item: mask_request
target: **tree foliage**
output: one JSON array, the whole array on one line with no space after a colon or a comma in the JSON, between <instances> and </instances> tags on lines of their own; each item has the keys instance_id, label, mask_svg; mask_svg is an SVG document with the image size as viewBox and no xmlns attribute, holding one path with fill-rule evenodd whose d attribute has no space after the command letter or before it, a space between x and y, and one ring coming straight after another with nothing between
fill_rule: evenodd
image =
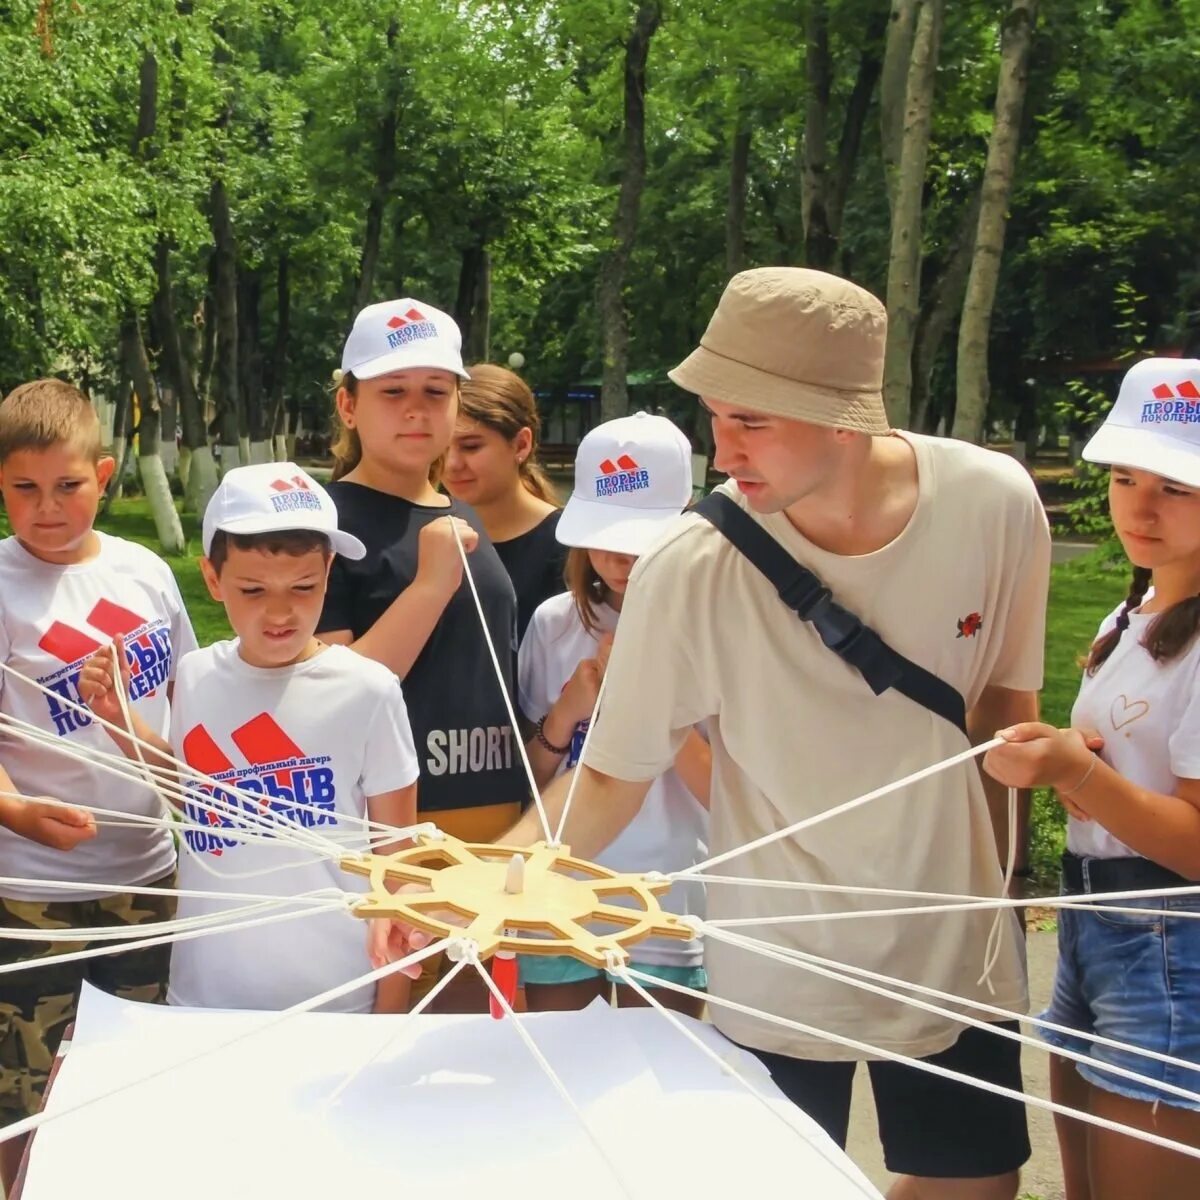
<instances>
[{"instance_id":1,"label":"tree foliage","mask_svg":"<svg viewBox=\"0 0 1200 1200\"><path fill-rule=\"evenodd\" d=\"M12 0L0 21L0 386L54 370L113 400L124 385L120 334L128 313L139 315L154 371L170 394L173 371L188 370L213 438L224 356L236 352L237 432L243 440L322 426L328 406L328 380L356 303L413 294L457 313L473 355L501 360L520 350L533 383L549 389L600 377L603 351L597 288L610 255L624 163L624 61L640 0L408 0L404 5L353 0L174 0ZM664 0L645 70L645 181L618 291L628 322L628 374L656 382L697 340L731 266L810 262L845 273L884 296L893 231L884 164L889 129L879 106L889 0ZM1200 0L1077 0L1043 7L1029 60L1029 82L991 331L989 419L1050 419L1079 363L1110 358L1121 348L1120 284L1143 296L1148 348L1179 340L1187 313L1200 308L1200 210L1190 201L1200 153L1197 139ZM954 416L954 339L995 103L1006 2L945 5L920 221L920 290L913 324L913 424L931 427ZM213 200L218 184L228 205L236 282L236 337L219 337ZM150 55L157 64L159 111L151 146L135 152L140 64ZM633 393L634 404L669 401L667 387ZM170 320L181 352L176 370L165 327Z\"/></svg>"}]
</instances>

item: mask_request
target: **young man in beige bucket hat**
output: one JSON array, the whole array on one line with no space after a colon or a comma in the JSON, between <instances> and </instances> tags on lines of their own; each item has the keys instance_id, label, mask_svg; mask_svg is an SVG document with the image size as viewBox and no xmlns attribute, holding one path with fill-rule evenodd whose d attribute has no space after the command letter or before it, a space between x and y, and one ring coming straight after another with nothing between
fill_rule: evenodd
<instances>
[{"instance_id":1,"label":"young man in beige bucket hat","mask_svg":"<svg viewBox=\"0 0 1200 1200\"><path fill-rule=\"evenodd\" d=\"M668 768L691 727L707 721L713 755L710 848L718 856L963 751L965 723L977 741L1034 713L1040 681L1050 542L1045 516L1028 476L1015 461L968 444L890 430L880 395L887 315L877 299L848 281L802 268L745 271L731 279L698 349L670 374L711 412L722 492L784 551L819 576L836 600L903 656L958 691L967 716L959 725L890 686L878 693L784 602L769 580L708 519L687 513L638 560L608 667L607 697L594 729L564 840L585 859L598 853L636 813L651 781ZM1003 885L988 800L975 762L967 762L879 800L732 858L713 870L748 882L708 887L709 919L803 917L888 907L879 895L754 886L754 881L787 881L866 888L997 896ZM893 1200L1012 1200L1029 1147L1022 1104L908 1066L873 1060L871 1070L886 1161L898 1175ZM705 950L711 995L874 1047L1019 1090L1020 1066L1016 1043L709 938ZM1027 1007L1023 943L1016 920L1006 913L996 954L987 951L994 913L979 911L756 925L742 931L780 945L1018 1012ZM762 1056L782 1089L844 1144L855 1061L872 1055L713 1004L709 1011L719 1030ZM535 841L539 828L529 815L503 841ZM563 798L549 794L552 828Z\"/></svg>"}]
</instances>

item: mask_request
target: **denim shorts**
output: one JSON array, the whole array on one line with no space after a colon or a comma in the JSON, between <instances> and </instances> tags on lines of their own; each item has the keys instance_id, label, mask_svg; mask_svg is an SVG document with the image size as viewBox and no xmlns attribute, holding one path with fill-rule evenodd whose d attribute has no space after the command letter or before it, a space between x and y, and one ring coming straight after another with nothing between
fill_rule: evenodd
<instances>
[{"instance_id":1,"label":"denim shorts","mask_svg":"<svg viewBox=\"0 0 1200 1200\"><path fill-rule=\"evenodd\" d=\"M1058 962L1051 1004L1041 1016L1047 1021L1197 1064L1194 1070L1043 1029L1038 1032L1051 1046L1084 1054L1091 1061L1074 1063L1086 1081L1111 1092L1150 1103L1160 1102L1184 1109L1200 1110L1200 1103L1103 1070L1102 1063L1117 1066L1164 1083L1200 1094L1200 920L1172 915L1181 912L1200 913L1200 895L1112 902L1137 913L1088 912L1081 909L1060 909L1058 916Z\"/></svg>"}]
</instances>

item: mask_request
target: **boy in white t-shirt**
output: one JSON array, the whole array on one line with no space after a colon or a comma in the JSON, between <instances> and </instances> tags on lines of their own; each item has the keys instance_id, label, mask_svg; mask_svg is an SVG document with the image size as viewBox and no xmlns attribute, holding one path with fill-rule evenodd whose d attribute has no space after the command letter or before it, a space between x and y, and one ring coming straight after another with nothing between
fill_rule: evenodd
<instances>
[{"instance_id":1,"label":"boy in white t-shirt","mask_svg":"<svg viewBox=\"0 0 1200 1200\"><path fill-rule=\"evenodd\" d=\"M46 804L41 798L83 802L130 815L159 815L159 802L149 789L102 773L83 757L89 749L112 752L108 737L78 708L80 668L97 648L116 639L125 653L131 707L147 727L165 733L175 663L196 644L180 595L168 566L146 548L93 529L99 501L115 467L113 460L101 454L99 420L87 397L63 380L43 379L19 386L0 403L0 486L12 535L0 542L0 710L0 841L0 963L52 956L52 944L4 939L4 929L48 929L139 924L171 917L175 902L170 895L140 895L79 887L52 889L47 883L173 886L175 848L166 829L130 822L98 826L89 811ZM72 1020L82 979L126 998L153 1001L165 996L168 951L160 947L0 976L0 1127L36 1112L61 1037ZM25 1139L0 1144L0 1181L11 1186ZM25 722L60 742L63 752L20 736L8 719Z\"/></svg>"},{"instance_id":2,"label":"boy in white t-shirt","mask_svg":"<svg viewBox=\"0 0 1200 1200\"><path fill-rule=\"evenodd\" d=\"M262 796L269 817L332 836L350 852L367 846L364 818L397 828L415 823L418 766L401 686L392 671L342 646L327 646L315 638L333 552L357 559L365 553L361 541L337 527L337 512L324 489L290 462L236 468L225 475L204 515L202 572L212 596L223 604L237 638L194 652L180 666L169 742L134 723L134 732L164 755L240 792ZM171 960L169 1003L204 1007L282 1009L369 971L366 925L345 911L297 919L284 939L270 926L176 943ZM244 825L222 811L244 804L238 796L192 779L187 785L185 848L179 869L182 889L221 890L223 874L230 890L294 896L320 889L363 890L364 881L342 871L334 859L274 840L243 840ZM352 993L326 1006L343 1011L403 1011L410 981L400 975ZM112 687L111 657L98 654L86 667L81 688L94 712L119 725L121 718ZM236 907L242 902L183 897L179 914L194 915Z\"/></svg>"}]
</instances>

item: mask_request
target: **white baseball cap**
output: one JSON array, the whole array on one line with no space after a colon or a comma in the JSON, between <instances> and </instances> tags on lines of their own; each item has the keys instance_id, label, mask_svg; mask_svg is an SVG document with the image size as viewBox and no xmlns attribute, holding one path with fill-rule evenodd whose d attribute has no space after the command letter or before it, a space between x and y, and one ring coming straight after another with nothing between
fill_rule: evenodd
<instances>
[{"instance_id":1,"label":"white baseball cap","mask_svg":"<svg viewBox=\"0 0 1200 1200\"><path fill-rule=\"evenodd\" d=\"M326 489L292 462L248 465L227 471L205 509L202 526L202 543L204 554L209 555L215 533L219 530L242 535L300 530L317 532L328 537L334 552L352 560L362 559L367 551L364 544L352 534L339 530L337 510Z\"/></svg>"},{"instance_id":2,"label":"white baseball cap","mask_svg":"<svg viewBox=\"0 0 1200 1200\"><path fill-rule=\"evenodd\" d=\"M685 435L667 418L639 412L604 423L589 432L581 441L576 455L574 489L557 525L557 541L568 546L635 555L642 554L690 503L692 492L691 446Z\"/></svg>"},{"instance_id":3,"label":"white baseball cap","mask_svg":"<svg viewBox=\"0 0 1200 1200\"><path fill-rule=\"evenodd\" d=\"M1101 427L1084 447L1083 456L1087 461L1144 470L1192 487L1200 487L1200 359L1149 358L1135 364L1123 377L1117 400Z\"/></svg>"},{"instance_id":4,"label":"white baseball cap","mask_svg":"<svg viewBox=\"0 0 1200 1200\"><path fill-rule=\"evenodd\" d=\"M341 365L342 372L352 372L357 379L370 379L398 370L419 368L445 370L465 379L470 378L462 363L460 330L451 316L425 303L408 297L370 305L358 313L344 347Z\"/></svg>"}]
</instances>

